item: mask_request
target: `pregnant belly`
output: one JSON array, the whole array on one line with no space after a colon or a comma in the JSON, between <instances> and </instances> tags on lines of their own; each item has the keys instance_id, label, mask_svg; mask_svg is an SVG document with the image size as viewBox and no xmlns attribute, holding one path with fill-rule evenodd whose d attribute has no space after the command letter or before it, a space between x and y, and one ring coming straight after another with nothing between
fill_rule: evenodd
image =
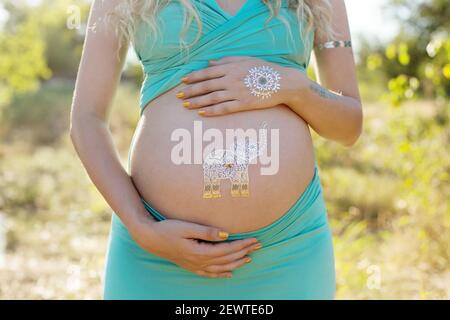
<instances>
[{"instance_id":1,"label":"pregnant belly","mask_svg":"<svg viewBox=\"0 0 450 320\"><path fill-rule=\"evenodd\" d=\"M314 153L309 128L302 118L297 115L284 105L279 105L272 108L238 113L215 117L200 117L195 110L183 109L182 102L174 96L185 84L181 84L152 101L145 109L136 130L130 155L130 175L140 195L153 207L166 217L219 227L231 233L252 231L268 225L283 215L299 198L313 177L314 169ZM212 141L216 143L217 153L211 154ZM245 136L251 137L249 144L244 144ZM235 134L242 139L234 140L230 138ZM259 154L250 147L256 144ZM264 122L268 125L265 130L262 125ZM234 149L236 142L239 147Z\"/></svg>"}]
</instances>

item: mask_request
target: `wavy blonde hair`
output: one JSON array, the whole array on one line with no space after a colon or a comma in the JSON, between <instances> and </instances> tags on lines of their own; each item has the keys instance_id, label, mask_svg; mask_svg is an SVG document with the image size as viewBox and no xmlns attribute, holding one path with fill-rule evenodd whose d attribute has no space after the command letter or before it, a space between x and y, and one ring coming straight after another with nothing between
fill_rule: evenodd
<instances>
[{"instance_id":1,"label":"wavy blonde hair","mask_svg":"<svg viewBox=\"0 0 450 320\"><path fill-rule=\"evenodd\" d=\"M156 16L159 11L172 0L123 0L115 7L114 11L109 14L110 21L114 23L116 32L120 38L122 44L135 40L135 36L138 24L144 22L156 36L159 31L156 20ZM319 38L327 39L331 38L334 34L331 23L332 8L329 0L287 0L289 8L295 12L301 27L300 33L304 36L313 30ZM178 0L185 9L184 25L180 37L180 45L187 47L192 46L201 37L202 23L198 13L192 4L191 0ZM278 14L283 0L261 0L268 8L270 12L269 20ZM190 25L195 20L198 26L198 32L196 37L192 43L188 44L183 40L183 36L187 31Z\"/></svg>"}]
</instances>

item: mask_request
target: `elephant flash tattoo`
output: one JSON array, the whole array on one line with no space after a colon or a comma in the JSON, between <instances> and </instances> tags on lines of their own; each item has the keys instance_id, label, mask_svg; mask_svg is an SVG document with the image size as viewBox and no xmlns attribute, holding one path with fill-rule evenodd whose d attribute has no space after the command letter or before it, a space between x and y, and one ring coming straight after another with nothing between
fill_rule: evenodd
<instances>
[{"instance_id":1,"label":"elephant flash tattoo","mask_svg":"<svg viewBox=\"0 0 450 320\"><path fill-rule=\"evenodd\" d=\"M250 138L246 135L244 144L234 136L234 141L232 145L232 150L228 149L215 149L205 157L203 164L204 185L203 194L203 198L208 199L221 197L220 186L221 180L229 179L231 182L231 197L249 197L249 176L248 169L250 162L260 156L267 147L267 123L264 121L261 127L262 131L259 135L260 140L256 142L249 142Z\"/></svg>"}]
</instances>

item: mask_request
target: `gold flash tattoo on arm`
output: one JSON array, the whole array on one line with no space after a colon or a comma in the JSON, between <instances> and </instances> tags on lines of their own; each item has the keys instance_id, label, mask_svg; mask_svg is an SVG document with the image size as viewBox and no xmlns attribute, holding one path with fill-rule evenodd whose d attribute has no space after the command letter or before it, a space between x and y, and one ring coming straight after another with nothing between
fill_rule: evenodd
<instances>
[{"instance_id":1,"label":"gold flash tattoo on arm","mask_svg":"<svg viewBox=\"0 0 450 320\"><path fill-rule=\"evenodd\" d=\"M350 48L352 47L352 43L351 40L332 40L334 41L330 41L320 44L317 46L318 50L330 49L339 48Z\"/></svg>"}]
</instances>

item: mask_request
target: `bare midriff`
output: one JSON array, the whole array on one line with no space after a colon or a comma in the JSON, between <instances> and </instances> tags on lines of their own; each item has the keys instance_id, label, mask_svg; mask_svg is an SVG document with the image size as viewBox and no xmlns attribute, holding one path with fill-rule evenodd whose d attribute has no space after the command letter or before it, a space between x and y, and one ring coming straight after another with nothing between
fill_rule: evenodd
<instances>
[{"instance_id":1,"label":"bare midriff","mask_svg":"<svg viewBox=\"0 0 450 320\"><path fill-rule=\"evenodd\" d=\"M273 223L287 212L300 197L312 179L314 172L314 150L308 125L304 120L285 105L278 105L270 108L236 113L213 117L203 117L197 114L198 109L185 109L176 94L186 85L182 83L153 100L145 107L135 132L133 147L130 151L130 174L137 189L142 198L165 217L218 227L231 233L253 231ZM177 164L172 161L172 150L178 142L171 140L172 133L178 129L186 129L191 133L192 149L196 139L202 139L194 131L194 121L201 121L203 133L210 128L221 130L225 139L227 129L258 129L265 120L268 126L268 136L267 151L271 155L271 129L278 129L279 141L278 169L275 174L267 175L261 174L261 169L271 165L258 162L248 165L249 181L249 197L232 197L231 192L231 181L225 179L220 182L220 198L204 198L204 174L202 164L194 164L194 150L192 150L192 164ZM203 148L209 143L203 141Z\"/></svg>"}]
</instances>

